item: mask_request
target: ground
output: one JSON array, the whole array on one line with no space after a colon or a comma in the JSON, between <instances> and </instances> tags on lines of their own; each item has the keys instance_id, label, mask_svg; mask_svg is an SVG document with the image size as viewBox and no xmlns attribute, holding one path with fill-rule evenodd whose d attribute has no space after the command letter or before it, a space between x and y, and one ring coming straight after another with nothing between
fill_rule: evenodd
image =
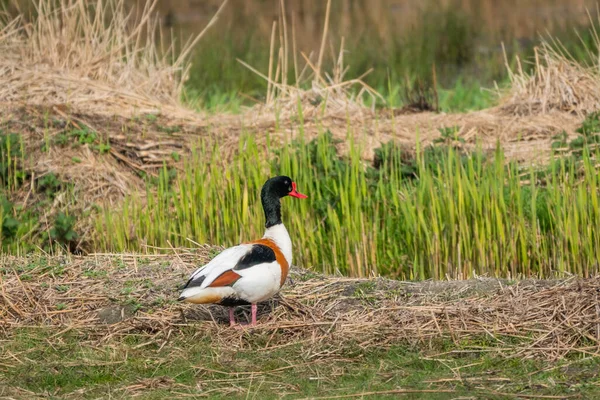
<instances>
[{"instance_id":1,"label":"ground","mask_svg":"<svg viewBox=\"0 0 600 400\"><path fill-rule=\"evenodd\" d=\"M54 257L2 258L1 293L2 349L0 355L0 395L4 398L131 398L197 397L226 398L395 398L402 394L407 398L593 398L600 395L597 354L600 334L597 309L600 280L575 279L511 281L485 278L448 282L401 282L381 278L355 279L321 275L295 267L281 295L259 307L259 324L256 328L231 329L227 322L227 311L218 305L208 307L176 303L178 289L191 271L217 253L218 248L206 247L165 256L125 255L105 255ZM238 320L247 321L248 311L241 307L237 312Z\"/></svg>"}]
</instances>

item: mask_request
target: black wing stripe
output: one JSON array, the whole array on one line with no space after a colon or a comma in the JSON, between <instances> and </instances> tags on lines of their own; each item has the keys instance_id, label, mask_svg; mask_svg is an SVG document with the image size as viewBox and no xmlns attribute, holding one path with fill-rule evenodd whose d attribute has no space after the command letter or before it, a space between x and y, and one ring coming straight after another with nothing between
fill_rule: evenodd
<instances>
[{"instance_id":1,"label":"black wing stripe","mask_svg":"<svg viewBox=\"0 0 600 400\"><path fill-rule=\"evenodd\" d=\"M205 280L206 276L203 275L196 278L190 278L183 288L188 288L200 286L203 282Z\"/></svg>"},{"instance_id":2,"label":"black wing stripe","mask_svg":"<svg viewBox=\"0 0 600 400\"><path fill-rule=\"evenodd\" d=\"M240 270L252 267L253 266L264 263L270 263L276 261L276 256L274 251L269 247L265 245L259 244L254 244L251 250L238 261L233 270Z\"/></svg>"}]
</instances>

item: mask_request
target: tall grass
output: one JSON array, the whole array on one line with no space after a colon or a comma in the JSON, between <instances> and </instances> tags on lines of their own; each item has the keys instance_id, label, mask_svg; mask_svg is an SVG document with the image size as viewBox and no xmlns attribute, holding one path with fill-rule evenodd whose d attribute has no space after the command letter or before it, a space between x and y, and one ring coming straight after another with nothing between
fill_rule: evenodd
<instances>
[{"instance_id":1,"label":"tall grass","mask_svg":"<svg viewBox=\"0 0 600 400\"><path fill-rule=\"evenodd\" d=\"M324 133L312 142L298 141L283 146L267 145L266 152L249 136L241 140L239 156L227 166L220 160L218 147L199 146L186 162L183 170L175 179L164 170L155 188L149 188L144 199L138 196L128 197L121 212L106 208L97 222L96 247L109 251L140 250L146 245L162 247L191 246L193 242L231 245L262 236L264 221L259 199L260 187L269 176L286 173L298 183L299 190L310 195L306 202L286 197L283 201L283 219L293 239L296 264L329 272L337 271L354 276L381 274L406 279L449 278L467 278L475 275L548 277L565 273L577 273L585 276L597 271L600 257L600 213L598 202L600 175L589 154L584 154L584 161L580 166L558 159L543 176L532 168L524 174L530 183L523 183L523 173L515 164L505 162L501 148L487 158L480 152L468 158L451 148L421 150L413 165L406 165L395 146L387 146L380 151L378 168L364 166L359 155L360 144L348 137L349 149L347 156L339 158L330 135Z\"/></svg>"},{"instance_id":2,"label":"tall grass","mask_svg":"<svg viewBox=\"0 0 600 400\"><path fill-rule=\"evenodd\" d=\"M28 210L12 203L9 199L10 193L18 190L26 179L27 175L24 165L25 150L23 140L21 136L13 133L7 134L0 130L0 251L8 251L14 253L19 253L22 249L28 247L22 243L30 240L33 233L38 226L37 219L31 218Z\"/></svg>"}]
</instances>

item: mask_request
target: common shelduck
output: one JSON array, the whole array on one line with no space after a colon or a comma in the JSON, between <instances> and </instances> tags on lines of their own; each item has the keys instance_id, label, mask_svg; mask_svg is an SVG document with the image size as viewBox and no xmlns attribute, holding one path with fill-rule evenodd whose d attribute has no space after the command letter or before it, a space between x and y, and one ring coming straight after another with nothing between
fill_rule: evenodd
<instances>
[{"instance_id":1,"label":"common shelduck","mask_svg":"<svg viewBox=\"0 0 600 400\"><path fill-rule=\"evenodd\" d=\"M226 249L205 265L195 271L186 284L178 300L198 304L214 303L229 307L230 326L235 326L234 306L251 304L252 318L251 326L256 324L257 303L268 299L277 293L285 282L292 259L292 245L290 237L281 219L281 197L290 196L302 199L308 197L296 191L296 183L286 176L277 176L266 181L261 190L261 200L266 220L264 235L262 239L242 244Z\"/></svg>"}]
</instances>

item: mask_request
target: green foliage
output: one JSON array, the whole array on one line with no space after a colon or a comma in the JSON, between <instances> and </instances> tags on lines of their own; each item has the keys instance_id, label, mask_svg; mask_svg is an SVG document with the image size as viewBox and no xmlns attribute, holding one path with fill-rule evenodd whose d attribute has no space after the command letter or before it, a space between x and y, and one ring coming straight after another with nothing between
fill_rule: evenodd
<instances>
[{"instance_id":1,"label":"green foliage","mask_svg":"<svg viewBox=\"0 0 600 400\"><path fill-rule=\"evenodd\" d=\"M56 217L53 226L50 231L50 238L55 241L63 245L71 245L78 237L77 233L74 230L75 221L75 217L71 215L68 215L62 212L60 212Z\"/></svg>"},{"instance_id":2,"label":"green foliage","mask_svg":"<svg viewBox=\"0 0 600 400\"><path fill-rule=\"evenodd\" d=\"M552 138L554 140L551 145L551 149L558 150L563 149L568 147L568 134L563 130L562 132L556 135Z\"/></svg>"},{"instance_id":3,"label":"green foliage","mask_svg":"<svg viewBox=\"0 0 600 400\"><path fill-rule=\"evenodd\" d=\"M69 145L71 142L70 138L67 132L61 132L54 137L53 142L56 145L63 147Z\"/></svg>"},{"instance_id":4,"label":"green foliage","mask_svg":"<svg viewBox=\"0 0 600 400\"><path fill-rule=\"evenodd\" d=\"M447 85L443 87L438 87L438 94L440 111L447 112L462 112L485 109L493 106L496 102L498 97L496 93L482 88L483 87L491 86L484 80L479 81L468 77L459 76L456 82ZM504 87L510 84L501 77L499 86Z\"/></svg>"},{"instance_id":5,"label":"green foliage","mask_svg":"<svg viewBox=\"0 0 600 400\"><path fill-rule=\"evenodd\" d=\"M586 116L580 127L575 130L579 135L578 137L568 142L568 134L564 131L553 137L552 148L558 153L563 153L568 150L568 151L572 157L572 162L580 162L584 152L600 148L600 112L595 112Z\"/></svg>"},{"instance_id":6,"label":"green foliage","mask_svg":"<svg viewBox=\"0 0 600 400\"><path fill-rule=\"evenodd\" d=\"M404 151L395 141L389 141L389 142L374 150L374 159L373 163L374 169L379 173L379 179L388 179L388 177L393 177L394 168L400 166L400 175L406 179L412 179L416 177L417 171L414 157L411 157L408 151Z\"/></svg>"},{"instance_id":7,"label":"green foliage","mask_svg":"<svg viewBox=\"0 0 600 400\"><path fill-rule=\"evenodd\" d=\"M68 219L63 215L58 215L54 227L49 230L42 227L40 216L40 209L47 206L57 193L71 186L63 182L53 173L47 173L36 180L36 193L44 194L27 204L27 201L15 203L11 201L11 197L28 176L22 168L24 150L22 141L19 135L13 134L9 135L0 135L0 158L2 162L0 166L0 250L4 252L17 253L24 253L41 249L50 250L52 240L62 244L71 243L73 232L69 232L68 225Z\"/></svg>"},{"instance_id":8,"label":"green foliage","mask_svg":"<svg viewBox=\"0 0 600 400\"><path fill-rule=\"evenodd\" d=\"M459 146L464 143L463 139L457 136L458 131L457 127L439 128L441 136L433 141L432 145L428 146L422 151L421 158L422 169L419 160L402 149L396 142L392 141L384 144L379 148L375 149L374 153L374 166L378 171L374 175L371 170L367 169L367 176L373 176L377 179L388 180L393 168L399 168L400 175L404 179L417 179L423 171L437 176L440 170L440 166L446 165L450 149L454 150L459 158L461 164L465 166L469 158L474 157L483 158L479 161L484 161L485 157L482 153L467 154L460 151Z\"/></svg>"},{"instance_id":9,"label":"green foliage","mask_svg":"<svg viewBox=\"0 0 600 400\"><path fill-rule=\"evenodd\" d=\"M55 288L56 291L60 293L66 293L70 288L70 286L66 285L57 285Z\"/></svg>"},{"instance_id":10,"label":"green foliage","mask_svg":"<svg viewBox=\"0 0 600 400\"><path fill-rule=\"evenodd\" d=\"M434 140L433 142L437 144L443 144L447 146L453 145L457 142L462 144L465 143L464 139L460 138L458 135L460 129L457 125L453 127L447 127L438 129L441 135L441 137Z\"/></svg>"},{"instance_id":11,"label":"green foliage","mask_svg":"<svg viewBox=\"0 0 600 400\"><path fill-rule=\"evenodd\" d=\"M39 243L33 238L39 225L39 219L35 212L13 203L5 195L0 195L0 248L1 252L17 253L36 248Z\"/></svg>"},{"instance_id":12,"label":"green foliage","mask_svg":"<svg viewBox=\"0 0 600 400\"><path fill-rule=\"evenodd\" d=\"M577 129L576 132L581 134L585 138L589 140L597 141L599 136L595 134L600 133L600 112L595 112L586 116L580 128Z\"/></svg>"},{"instance_id":13,"label":"green foliage","mask_svg":"<svg viewBox=\"0 0 600 400\"><path fill-rule=\"evenodd\" d=\"M97 139L97 134L88 127L84 127L81 129L75 129L68 132L67 135L71 138L77 139L77 143L82 145L87 144L93 144Z\"/></svg>"},{"instance_id":14,"label":"green foliage","mask_svg":"<svg viewBox=\"0 0 600 400\"><path fill-rule=\"evenodd\" d=\"M94 149L98 151L101 154L105 154L109 153L111 148L110 144L105 143L101 143L99 144L94 146Z\"/></svg>"},{"instance_id":15,"label":"green foliage","mask_svg":"<svg viewBox=\"0 0 600 400\"><path fill-rule=\"evenodd\" d=\"M89 127L83 126L85 127L63 131L55 136L53 142L56 145L63 147L69 146L76 147L83 145L89 145L94 150L102 154L110 153L111 145L107 142L104 144L98 134ZM82 162L79 158L74 157L73 162Z\"/></svg>"},{"instance_id":16,"label":"green foliage","mask_svg":"<svg viewBox=\"0 0 600 400\"><path fill-rule=\"evenodd\" d=\"M377 273L405 279L457 278L488 274L494 276L550 276L567 272L589 275L595 270L600 248L600 236L585 233L600 230L600 212L597 197L587 195L600 187L600 175L587 154L583 157L585 168L576 175L574 167L558 159L541 181L538 171L529 169L529 183L523 182L523 171L514 163L507 163L500 148L493 157L478 153L467 155L454 148L453 129L441 131L444 142L418 151L416 158L404 155L399 147L390 143L377 150L374 166L365 166L360 156L362 146L349 135L346 154L341 158L336 151L336 141L328 131L308 143L299 139L280 147L267 146L266 153L248 135L240 141L240 152L232 164L221 164L219 148L200 147L184 161L183 172L170 180L164 172L156 190L148 190L144 201L135 195L127 198L122 211L107 208L97 222L97 232L112 232L95 237L96 249L111 251L139 250L142 243L163 247L190 245L189 238L197 242L230 245L261 236L264 223L259 196L261 186L269 176L284 174L291 176L310 198L305 201L289 198L283 199L284 221L294 241L296 262L304 266L314 266L327 272L340 271L357 277Z\"/></svg>"},{"instance_id":17,"label":"green foliage","mask_svg":"<svg viewBox=\"0 0 600 400\"><path fill-rule=\"evenodd\" d=\"M43 192L50 197L53 198L56 193L62 188L63 184L54 173L48 173L40 178L39 177L38 184L38 190Z\"/></svg>"},{"instance_id":18,"label":"green foliage","mask_svg":"<svg viewBox=\"0 0 600 400\"><path fill-rule=\"evenodd\" d=\"M2 242L12 240L16 235L19 224L19 221L13 217L14 213L14 204L4 197L0 197L0 211L1 231L2 235L1 236Z\"/></svg>"},{"instance_id":19,"label":"green foliage","mask_svg":"<svg viewBox=\"0 0 600 400\"><path fill-rule=\"evenodd\" d=\"M600 112L595 112L586 116L580 127L575 129L579 136L569 141L568 134L564 131L554 137L551 146L555 154L560 156L558 160L554 160L549 167L536 171L534 178L542 181L546 181L551 178L553 171L560 170L566 174L572 174L580 179L585 173L584 171L588 169L587 165L599 156L600 148Z\"/></svg>"},{"instance_id":20,"label":"green foliage","mask_svg":"<svg viewBox=\"0 0 600 400\"><path fill-rule=\"evenodd\" d=\"M22 167L23 152L24 153L22 140L20 135L14 133L4 134L0 129L0 189L7 188L5 189L14 190L25 180L26 175Z\"/></svg>"},{"instance_id":21,"label":"green foliage","mask_svg":"<svg viewBox=\"0 0 600 400\"><path fill-rule=\"evenodd\" d=\"M177 170L172 167L168 167L165 163L159 171L158 176L145 176L146 182L151 185L157 187L161 187L165 190L169 190L171 188L172 184L177 176Z\"/></svg>"}]
</instances>

